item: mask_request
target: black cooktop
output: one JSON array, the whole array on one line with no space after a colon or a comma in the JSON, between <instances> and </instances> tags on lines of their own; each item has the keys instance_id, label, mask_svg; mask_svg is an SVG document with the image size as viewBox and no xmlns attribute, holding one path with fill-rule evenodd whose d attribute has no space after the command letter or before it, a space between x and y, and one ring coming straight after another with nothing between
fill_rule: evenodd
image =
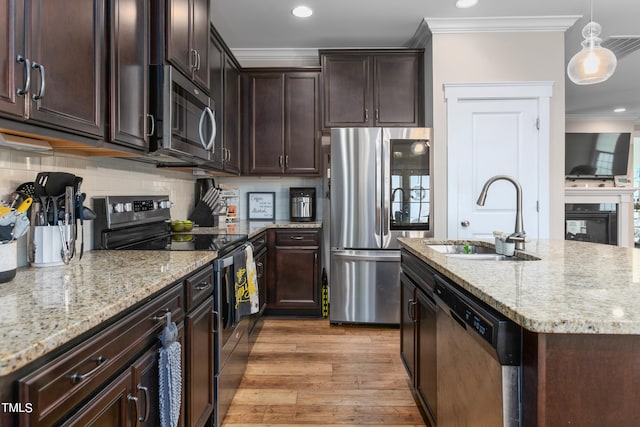
<instances>
[{"instance_id":1,"label":"black cooktop","mask_svg":"<svg viewBox=\"0 0 640 427\"><path fill-rule=\"evenodd\" d=\"M150 239L118 247L117 249L128 250L158 250L181 251L213 250L221 253L227 253L246 242L247 238L247 234L228 234L224 233L210 234L190 234L176 233Z\"/></svg>"}]
</instances>

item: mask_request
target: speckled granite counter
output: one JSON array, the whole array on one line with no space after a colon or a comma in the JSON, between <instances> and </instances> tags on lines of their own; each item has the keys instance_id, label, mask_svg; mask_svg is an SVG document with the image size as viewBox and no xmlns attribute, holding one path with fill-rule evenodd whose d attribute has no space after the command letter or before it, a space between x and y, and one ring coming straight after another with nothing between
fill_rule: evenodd
<instances>
[{"instance_id":1,"label":"speckled granite counter","mask_svg":"<svg viewBox=\"0 0 640 427\"><path fill-rule=\"evenodd\" d=\"M74 259L69 266L41 268L19 268L16 276L11 282L0 284L0 376L6 375L24 366L159 291L216 258L216 251L91 251L86 253L81 261Z\"/></svg>"},{"instance_id":2,"label":"speckled granite counter","mask_svg":"<svg viewBox=\"0 0 640 427\"><path fill-rule=\"evenodd\" d=\"M0 285L0 376L7 375L66 343L164 288L217 257L216 251L91 251L86 253L81 261L74 259L69 266L42 268L19 267L16 278ZM297 223L286 221L265 222L243 221L222 228L196 227L190 233L194 234L201 233L224 232L236 234L246 234L252 237L269 228L322 228L322 222Z\"/></svg>"},{"instance_id":3,"label":"speckled granite counter","mask_svg":"<svg viewBox=\"0 0 640 427\"><path fill-rule=\"evenodd\" d=\"M228 224L224 227L215 228L211 227L196 227L188 233L196 234L200 233L225 232L235 234L247 234L250 238L265 230L273 228L288 228L292 229L297 228L311 228L315 229L322 228L322 222L292 222L284 220L279 220L275 221L242 221L235 223Z\"/></svg>"},{"instance_id":4,"label":"speckled granite counter","mask_svg":"<svg viewBox=\"0 0 640 427\"><path fill-rule=\"evenodd\" d=\"M400 238L401 244L444 275L454 281L474 295L528 330L539 333L618 334L640 334L640 250L606 245L560 240L543 240L527 243L525 253L538 257L539 261L478 261L450 258L426 246L439 242L435 240Z\"/></svg>"}]
</instances>

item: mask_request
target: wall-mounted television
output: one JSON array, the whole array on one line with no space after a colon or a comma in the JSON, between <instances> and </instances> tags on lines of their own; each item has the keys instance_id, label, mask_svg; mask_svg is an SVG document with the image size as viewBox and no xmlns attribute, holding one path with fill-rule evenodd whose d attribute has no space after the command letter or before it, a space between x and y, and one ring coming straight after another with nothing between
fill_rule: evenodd
<instances>
[{"instance_id":1,"label":"wall-mounted television","mask_svg":"<svg viewBox=\"0 0 640 427\"><path fill-rule=\"evenodd\" d=\"M622 133L605 132L601 133L565 133L565 174L567 178L580 179L612 179L616 176L627 175L631 141L631 133Z\"/></svg>"}]
</instances>

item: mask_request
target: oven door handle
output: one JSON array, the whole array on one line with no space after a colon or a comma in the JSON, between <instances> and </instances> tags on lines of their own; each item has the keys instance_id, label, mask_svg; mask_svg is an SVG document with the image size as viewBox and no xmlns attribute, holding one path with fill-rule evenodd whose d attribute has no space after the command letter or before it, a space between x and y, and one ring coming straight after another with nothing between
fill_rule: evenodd
<instances>
[{"instance_id":1,"label":"oven door handle","mask_svg":"<svg viewBox=\"0 0 640 427\"><path fill-rule=\"evenodd\" d=\"M215 272L216 271L221 271L225 268L229 267L233 265L233 259L234 259L233 255L227 257L218 259L214 261Z\"/></svg>"}]
</instances>

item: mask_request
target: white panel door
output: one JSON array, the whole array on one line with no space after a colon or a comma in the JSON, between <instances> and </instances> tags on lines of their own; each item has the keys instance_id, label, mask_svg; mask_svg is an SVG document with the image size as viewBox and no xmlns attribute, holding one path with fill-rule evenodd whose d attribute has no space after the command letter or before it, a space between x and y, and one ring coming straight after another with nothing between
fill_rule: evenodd
<instances>
[{"instance_id":1,"label":"white panel door","mask_svg":"<svg viewBox=\"0 0 640 427\"><path fill-rule=\"evenodd\" d=\"M484 206L478 206L476 202L485 182L494 175L509 175L516 178L522 186L522 202L524 230L529 238L535 239L539 237L539 175L540 171L539 116L539 100L531 99L457 99L455 108L449 110L448 143L448 196L449 200L448 229L449 238L471 239L476 238L491 238L494 230L512 233L514 229L516 210L516 188L509 182L502 180L495 182L490 188Z\"/></svg>"}]
</instances>

